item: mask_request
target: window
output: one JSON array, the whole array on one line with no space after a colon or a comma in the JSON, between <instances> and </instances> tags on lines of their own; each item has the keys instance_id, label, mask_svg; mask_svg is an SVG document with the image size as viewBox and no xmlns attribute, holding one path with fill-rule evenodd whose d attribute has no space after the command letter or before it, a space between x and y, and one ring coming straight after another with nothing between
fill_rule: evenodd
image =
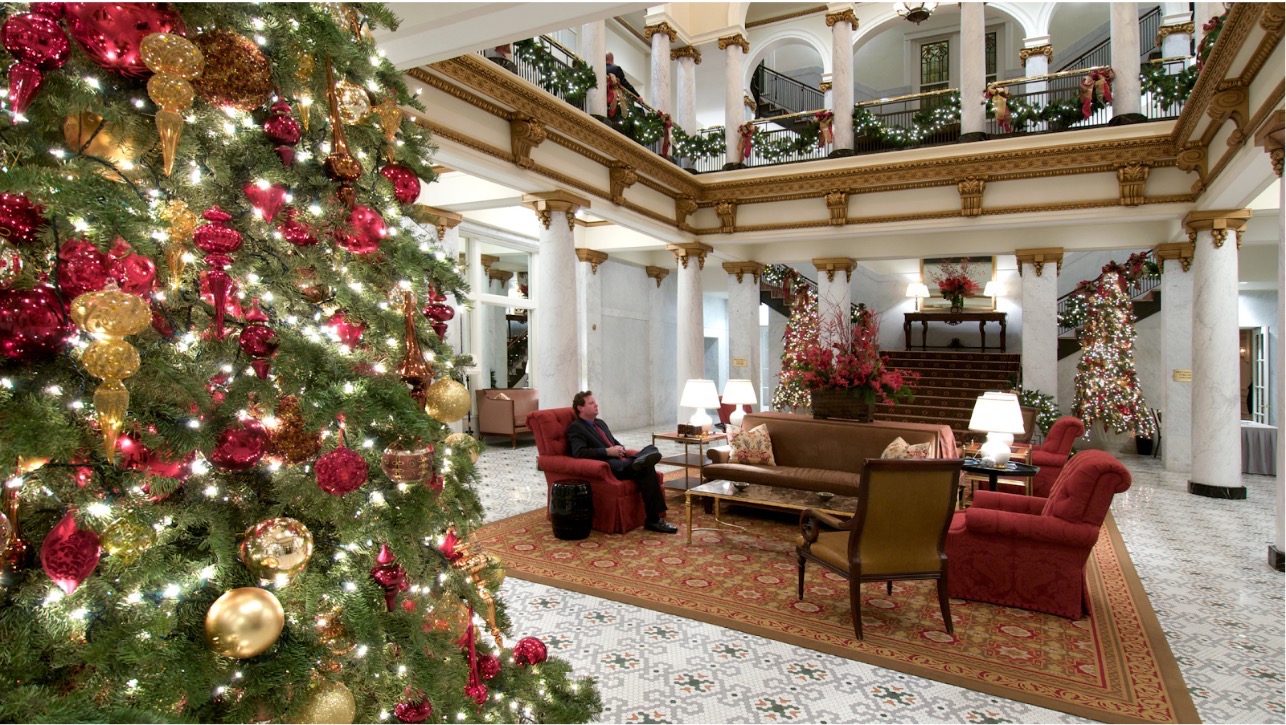
<instances>
[{"instance_id":1,"label":"window","mask_svg":"<svg viewBox=\"0 0 1286 725\"><path fill-rule=\"evenodd\" d=\"M920 92L926 92L945 89L949 87L949 57L950 49L948 40L941 40L922 44L920 48L921 52L920 67Z\"/></svg>"},{"instance_id":2,"label":"window","mask_svg":"<svg viewBox=\"0 0 1286 725\"><path fill-rule=\"evenodd\" d=\"M994 83L997 79L997 32L988 32L985 37L985 60L986 82L988 84Z\"/></svg>"}]
</instances>

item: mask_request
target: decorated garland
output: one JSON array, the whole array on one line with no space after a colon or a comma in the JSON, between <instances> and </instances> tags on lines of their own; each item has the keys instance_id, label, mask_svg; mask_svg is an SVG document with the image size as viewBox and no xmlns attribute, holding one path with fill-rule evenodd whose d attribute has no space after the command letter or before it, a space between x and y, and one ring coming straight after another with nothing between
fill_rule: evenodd
<instances>
[{"instance_id":1,"label":"decorated garland","mask_svg":"<svg viewBox=\"0 0 1286 725\"><path fill-rule=\"evenodd\" d=\"M1054 422L1062 415L1053 396L1034 389L1020 389L1019 400L1021 406L1036 408L1038 412L1036 422L1043 435L1047 435Z\"/></svg>"},{"instance_id":2,"label":"decorated garland","mask_svg":"<svg viewBox=\"0 0 1286 725\"><path fill-rule=\"evenodd\" d=\"M1098 109L1112 102L1111 82L1115 77L1114 72L1109 67L1091 72L1082 80L1079 94L1083 119L1087 119Z\"/></svg>"},{"instance_id":3,"label":"decorated garland","mask_svg":"<svg viewBox=\"0 0 1286 725\"><path fill-rule=\"evenodd\" d=\"M533 38L515 42L512 47L519 59L535 68L539 76L538 84L547 91L556 95L561 95L568 101L578 102L584 98L588 90L597 86L597 80L592 67L579 58L574 58L570 66L559 60L542 44Z\"/></svg>"},{"instance_id":4,"label":"decorated garland","mask_svg":"<svg viewBox=\"0 0 1286 725\"><path fill-rule=\"evenodd\" d=\"M834 114L830 111L824 110L813 114L818 125L818 137L817 141L819 148L825 146L834 142L834 135L833 124Z\"/></svg>"},{"instance_id":5,"label":"decorated garland","mask_svg":"<svg viewBox=\"0 0 1286 725\"><path fill-rule=\"evenodd\" d=\"M1195 67L1199 73L1211 51L1221 32L1227 16L1227 9L1220 15L1213 17L1203 25L1203 37L1197 47Z\"/></svg>"},{"instance_id":6,"label":"decorated garland","mask_svg":"<svg viewBox=\"0 0 1286 725\"><path fill-rule=\"evenodd\" d=\"M1141 89L1144 94L1150 93L1163 109L1183 102L1191 92L1199 73L1198 66L1191 66L1176 74L1170 74L1162 64L1149 64L1141 70Z\"/></svg>"},{"instance_id":7,"label":"decorated garland","mask_svg":"<svg viewBox=\"0 0 1286 725\"><path fill-rule=\"evenodd\" d=\"M1009 89L1005 86L994 83L988 86L984 93L984 106L990 102L988 110L1005 132L1012 132L1013 128L1011 124L1012 115L1009 109L1008 104L1010 93Z\"/></svg>"},{"instance_id":8,"label":"decorated garland","mask_svg":"<svg viewBox=\"0 0 1286 725\"><path fill-rule=\"evenodd\" d=\"M747 161L753 152L755 139L754 138L759 131L753 122L746 122L739 126L738 130L740 138L741 161Z\"/></svg>"}]
</instances>

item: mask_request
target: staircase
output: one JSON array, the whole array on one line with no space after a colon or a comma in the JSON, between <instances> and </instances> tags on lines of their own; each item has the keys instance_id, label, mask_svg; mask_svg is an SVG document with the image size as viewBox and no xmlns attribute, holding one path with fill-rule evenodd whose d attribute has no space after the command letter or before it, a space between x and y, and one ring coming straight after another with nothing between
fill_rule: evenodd
<instances>
[{"instance_id":1,"label":"staircase","mask_svg":"<svg viewBox=\"0 0 1286 725\"><path fill-rule=\"evenodd\" d=\"M1021 356L1017 354L970 352L927 351L896 351L883 353L892 367L920 373L920 381L913 386L914 401L894 406L876 405L875 420L950 425L959 440L980 435L967 429L976 398L984 392L1015 389L1019 384Z\"/></svg>"},{"instance_id":2,"label":"staircase","mask_svg":"<svg viewBox=\"0 0 1286 725\"><path fill-rule=\"evenodd\" d=\"M762 61L752 77L751 89L756 105L756 118L771 118L808 111L816 111L825 107L824 94L817 89L806 85L795 79L767 68ZM802 132L814 123L811 117L776 120L778 125L798 133Z\"/></svg>"}]
</instances>

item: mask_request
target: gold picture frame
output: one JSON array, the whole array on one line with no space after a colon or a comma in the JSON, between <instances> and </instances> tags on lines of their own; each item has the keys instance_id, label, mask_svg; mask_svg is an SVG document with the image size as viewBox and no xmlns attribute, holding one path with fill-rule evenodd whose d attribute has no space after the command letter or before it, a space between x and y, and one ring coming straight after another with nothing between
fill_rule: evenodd
<instances>
[{"instance_id":1,"label":"gold picture frame","mask_svg":"<svg viewBox=\"0 0 1286 725\"><path fill-rule=\"evenodd\" d=\"M982 295L987 283L993 280L995 275L995 256L985 257L950 257L922 258L920 266L921 278L929 292L929 298L917 298L917 311L938 311L947 312L950 308L950 301L942 296L937 281L950 272L965 270L969 278L978 285L978 291L963 299L965 310L996 310L995 298Z\"/></svg>"}]
</instances>

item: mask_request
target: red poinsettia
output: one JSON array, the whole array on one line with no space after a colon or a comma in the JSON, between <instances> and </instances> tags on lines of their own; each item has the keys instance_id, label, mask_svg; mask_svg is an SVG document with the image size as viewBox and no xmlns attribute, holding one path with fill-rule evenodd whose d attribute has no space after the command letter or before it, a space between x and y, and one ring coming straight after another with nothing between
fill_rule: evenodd
<instances>
[{"instance_id":1,"label":"red poinsettia","mask_svg":"<svg viewBox=\"0 0 1286 725\"><path fill-rule=\"evenodd\" d=\"M823 332L816 340L805 346L796 366L806 387L845 391L869 403L894 401L904 402L912 398L909 386L920 378L916 372L890 368L886 358L878 353L878 318L866 311L855 323L847 324L841 312L823 323Z\"/></svg>"},{"instance_id":2,"label":"red poinsettia","mask_svg":"<svg viewBox=\"0 0 1286 725\"><path fill-rule=\"evenodd\" d=\"M935 281L942 297L950 301L952 307L959 307L963 305L963 299L979 291L981 286L970 277L970 260L966 258L956 263L944 263L940 265Z\"/></svg>"}]
</instances>

